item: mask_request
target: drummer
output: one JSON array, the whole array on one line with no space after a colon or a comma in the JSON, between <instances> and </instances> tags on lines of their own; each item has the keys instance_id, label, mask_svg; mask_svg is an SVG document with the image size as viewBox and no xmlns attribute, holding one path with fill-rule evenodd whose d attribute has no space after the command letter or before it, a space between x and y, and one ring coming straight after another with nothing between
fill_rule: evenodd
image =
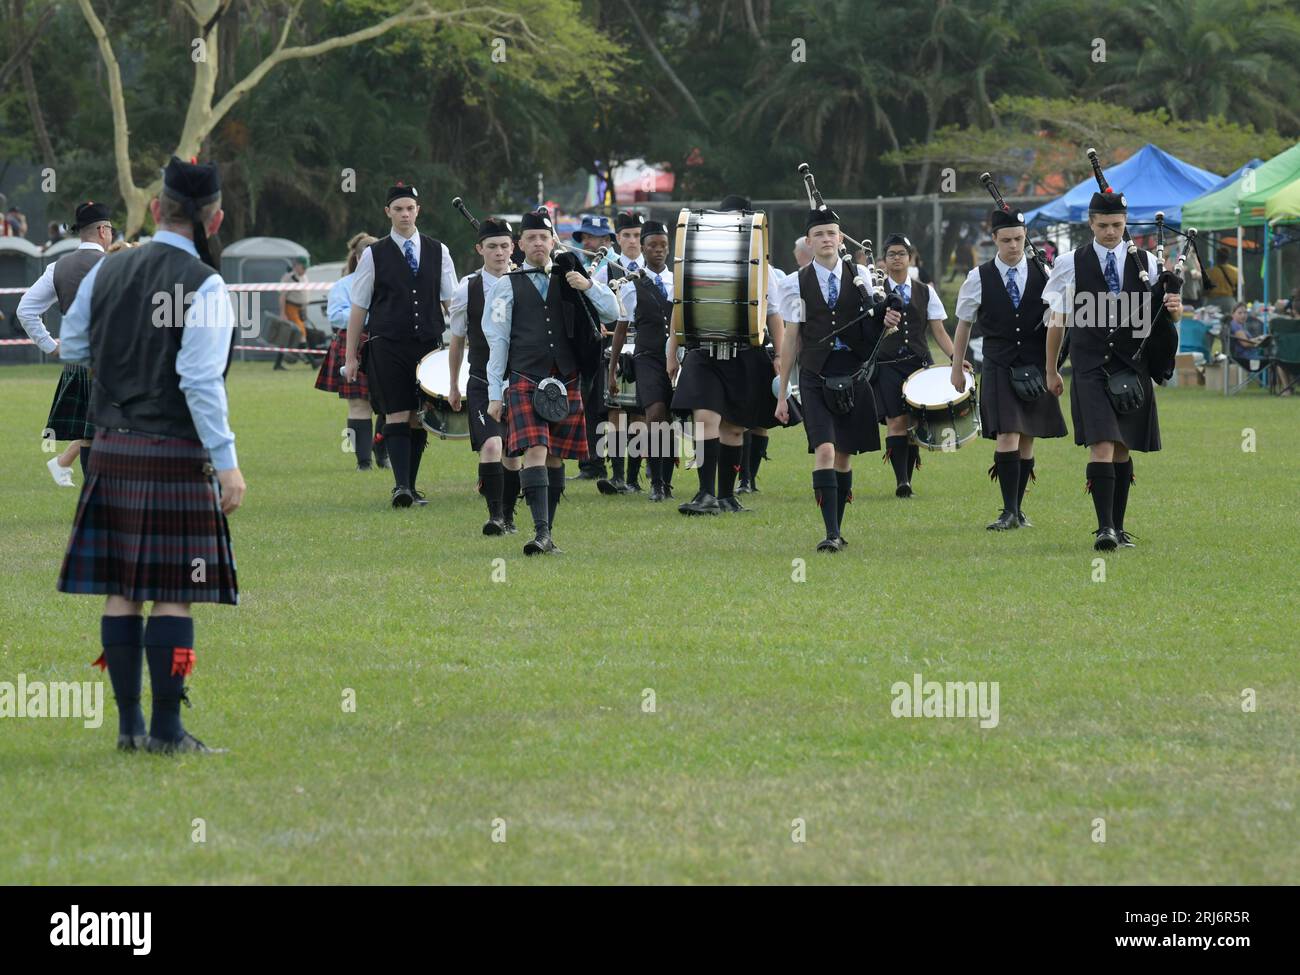
<instances>
[{"instance_id":1,"label":"drummer","mask_svg":"<svg viewBox=\"0 0 1300 975\"><path fill-rule=\"evenodd\" d=\"M672 398L670 371L675 373L678 365L675 359L669 362L665 356L673 305L673 276L666 264L669 246L667 227L659 221L649 221L639 227L639 258L647 273L619 291L625 320L618 322L612 339L611 362L607 378L610 388L615 387L617 366L628 332L629 322L635 326L633 355L638 408L642 416L633 418L645 428L651 486L649 501L660 502L672 497L673 451L673 434L669 426L668 405Z\"/></svg>"},{"instance_id":2,"label":"drummer","mask_svg":"<svg viewBox=\"0 0 1300 975\"><path fill-rule=\"evenodd\" d=\"M909 498L914 494L911 484L913 471L920 466L919 448L909 440L910 414L902 392L903 385L911 374L933 364L926 332L928 328L942 352L952 358L954 351L952 341L944 327L946 312L934 285L912 280L909 273L913 262L913 248L907 237L895 232L884 241L885 287L900 297L904 307L903 319L898 329L883 339L872 384L879 412L886 426L886 458L891 462L896 479L896 497Z\"/></svg>"},{"instance_id":3,"label":"drummer","mask_svg":"<svg viewBox=\"0 0 1300 975\"><path fill-rule=\"evenodd\" d=\"M1003 507L998 518L986 527L993 532L1032 526L1020 507L1028 484L1034 475L1034 442L1037 437L1056 438L1068 434L1057 398L1046 392L1046 338L1042 294L1047 279L1036 263L1028 261L1025 254L1026 228L1022 212L993 209L989 223L997 250L995 258L971 270L960 288L956 310L958 321L954 345L956 352L949 380L957 391L964 391L967 379L963 365L973 321L979 324L983 337L983 370L979 400L982 436L995 441L994 464L989 473L999 483ZM1013 369L1023 373L1027 366L1036 371L1040 392L1028 401L1014 391Z\"/></svg>"},{"instance_id":4,"label":"drummer","mask_svg":"<svg viewBox=\"0 0 1300 975\"><path fill-rule=\"evenodd\" d=\"M503 456L504 425L486 413L489 404L487 382L488 345L482 326L486 298L498 281L509 271L514 245L511 225L502 221L486 219L479 224L476 251L482 259L482 268L459 283L450 303L449 332L449 404L454 411L462 408L459 377L467 343L469 373L465 400L469 413L470 446L478 455L478 490L487 503L488 517L482 528L482 535L492 536L515 533L514 513L519 492L520 458Z\"/></svg>"},{"instance_id":5,"label":"drummer","mask_svg":"<svg viewBox=\"0 0 1300 975\"><path fill-rule=\"evenodd\" d=\"M353 278L346 350L345 381L354 382L362 366L358 352L363 327L368 328L366 374L385 414L384 438L395 482L390 501L395 509L426 503L423 494L416 489L417 477L428 434L418 421L419 398L415 372L420 360L440 346L448 303L458 283L451 257L445 244L416 230L419 207L417 188L399 182L387 190L384 210L391 223L390 233L364 250Z\"/></svg>"},{"instance_id":6,"label":"drummer","mask_svg":"<svg viewBox=\"0 0 1300 975\"><path fill-rule=\"evenodd\" d=\"M673 411L692 413L699 488L695 496L677 509L686 516L749 511L735 496L735 484L740 468L744 431L753 428L763 429L776 425L773 380L779 369L782 322L776 304L778 281L770 265L767 269L766 304L759 311L774 344L773 358L760 346L750 345L746 341L704 342L688 337L677 385L671 405ZM718 209L723 212L752 212L749 199L738 195L724 197ZM670 338L668 354L670 360L679 353L675 331ZM799 422L793 415L788 423Z\"/></svg>"},{"instance_id":7,"label":"drummer","mask_svg":"<svg viewBox=\"0 0 1300 975\"><path fill-rule=\"evenodd\" d=\"M826 206L810 211L806 223L807 243L814 249L815 261L783 280L779 306L786 330L776 418L783 421L788 418L787 384L793 364L797 359L809 454L814 454L813 493L823 518L826 536L817 546L818 552L840 552L848 545L840 531L846 504L852 499L852 455L881 449L874 399L865 380L855 384L852 406L847 411L836 409L824 377L847 377L858 373L871 354L883 328L896 328L902 317L896 309L879 316L868 316L868 301L853 281L871 281L869 270L839 257L842 241L838 216Z\"/></svg>"}]
</instances>

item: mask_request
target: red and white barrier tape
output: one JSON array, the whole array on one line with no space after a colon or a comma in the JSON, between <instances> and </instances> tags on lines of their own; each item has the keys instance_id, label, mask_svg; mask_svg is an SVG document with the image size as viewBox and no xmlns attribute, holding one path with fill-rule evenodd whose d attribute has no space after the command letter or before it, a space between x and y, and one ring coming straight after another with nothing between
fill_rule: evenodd
<instances>
[{"instance_id":1,"label":"red and white barrier tape","mask_svg":"<svg viewBox=\"0 0 1300 975\"><path fill-rule=\"evenodd\" d=\"M251 345L234 345L234 349L240 351L270 352L281 353L295 353L309 355L327 355L328 349L314 349ZM29 339L0 339L0 346L35 345L33 341Z\"/></svg>"}]
</instances>

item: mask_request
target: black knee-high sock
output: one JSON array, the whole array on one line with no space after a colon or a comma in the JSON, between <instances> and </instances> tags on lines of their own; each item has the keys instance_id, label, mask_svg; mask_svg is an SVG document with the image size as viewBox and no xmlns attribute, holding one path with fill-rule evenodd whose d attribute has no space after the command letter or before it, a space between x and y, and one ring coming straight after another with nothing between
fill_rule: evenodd
<instances>
[{"instance_id":1,"label":"black knee-high sock","mask_svg":"<svg viewBox=\"0 0 1300 975\"><path fill-rule=\"evenodd\" d=\"M846 506L851 500L852 482L852 470L841 472L836 470L838 506L837 524L842 528Z\"/></svg>"},{"instance_id":2,"label":"black knee-high sock","mask_svg":"<svg viewBox=\"0 0 1300 975\"><path fill-rule=\"evenodd\" d=\"M1087 479L1095 509L1099 528L1114 528L1113 514L1115 487L1115 465L1111 463L1089 462L1086 467Z\"/></svg>"},{"instance_id":3,"label":"black knee-high sock","mask_svg":"<svg viewBox=\"0 0 1300 975\"><path fill-rule=\"evenodd\" d=\"M1124 531L1124 522L1130 487L1133 474L1133 463L1131 458L1123 463L1114 463L1115 482L1113 512L1114 526L1117 532Z\"/></svg>"},{"instance_id":4,"label":"black knee-high sock","mask_svg":"<svg viewBox=\"0 0 1300 975\"><path fill-rule=\"evenodd\" d=\"M749 484L754 485L762 462L766 457L766 450L770 439L766 434L750 434L749 465Z\"/></svg>"},{"instance_id":5,"label":"black knee-high sock","mask_svg":"<svg viewBox=\"0 0 1300 975\"><path fill-rule=\"evenodd\" d=\"M625 463L623 455L617 451L616 447L610 446L610 462L613 479L622 480L625 474Z\"/></svg>"},{"instance_id":6,"label":"black knee-high sock","mask_svg":"<svg viewBox=\"0 0 1300 975\"><path fill-rule=\"evenodd\" d=\"M813 470L812 477L814 496L823 518L827 538L834 538L838 536L840 527L839 519L838 482L835 471L831 469Z\"/></svg>"},{"instance_id":7,"label":"black knee-high sock","mask_svg":"<svg viewBox=\"0 0 1300 975\"><path fill-rule=\"evenodd\" d=\"M717 488L717 477L719 458L720 440L715 438L701 440L699 444L702 457L702 463L698 469L699 485L699 491L711 495L715 495Z\"/></svg>"},{"instance_id":8,"label":"black knee-high sock","mask_svg":"<svg viewBox=\"0 0 1300 975\"><path fill-rule=\"evenodd\" d=\"M520 493L520 473L518 469L512 470L503 466L502 495L502 506L503 518L508 522L513 522L518 498Z\"/></svg>"},{"instance_id":9,"label":"black knee-high sock","mask_svg":"<svg viewBox=\"0 0 1300 975\"><path fill-rule=\"evenodd\" d=\"M733 497L737 474L739 473L742 450L742 444L731 445L720 443L718 465L718 498Z\"/></svg>"},{"instance_id":10,"label":"black knee-high sock","mask_svg":"<svg viewBox=\"0 0 1300 975\"><path fill-rule=\"evenodd\" d=\"M358 467L371 465L372 457L373 435L371 418L364 419L349 419L346 423L351 434Z\"/></svg>"},{"instance_id":11,"label":"black knee-high sock","mask_svg":"<svg viewBox=\"0 0 1300 975\"><path fill-rule=\"evenodd\" d=\"M410 488L411 442L411 429L406 421L386 423L384 429L384 439L396 487Z\"/></svg>"},{"instance_id":12,"label":"black knee-high sock","mask_svg":"<svg viewBox=\"0 0 1300 975\"><path fill-rule=\"evenodd\" d=\"M152 693L152 709L149 732L150 737L164 741L178 741L184 732L180 716L180 707L184 692L185 679L191 672L194 660L194 628L192 618L152 615L145 626L143 640L150 673Z\"/></svg>"},{"instance_id":13,"label":"black knee-high sock","mask_svg":"<svg viewBox=\"0 0 1300 975\"><path fill-rule=\"evenodd\" d=\"M553 530L556 512L565 488L565 470L563 465L556 467L547 467L548 481L548 524Z\"/></svg>"},{"instance_id":14,"label":"black knee-high sock","mask_svg":"<svg viewBox=\"0 0 1300 975\"><path fill-rule=\"evenodd\" d=\"M746 431L743 436L742 445L740 479L742 483L749 483L751 476L752 436L750 432Z\"/></svg>"},{"instance_id":15,"label":"black knee-high sock","mask_svg":"<svg viewBox=\"0 0 1300 975\"><path fill-rule=\"evenodd\" d=\"M1017 496L1019 492L1020 476L1020 463L1018 449L1009 451L994 451L994 468L1001 492L1003 509L1013 514L1018 512Z\"/></svg>"},{"instance_id":16,"label":"black knee-high sock","mask_svg":"<svg viewBox=\"0 0 1300 975\"><path fill-rule=\"evenodd\" d=\"M543 466L523 467L520 473L520 479L525 499L532 516L535 530L539 532L549 530L549 520L548 480L547 469Z\"/></svg>"},{"instance_id":17,"label":"black knee-high sock","mask_svg":"<svg viewBox=\"0 0 1300 975\"><path fill-rule=\"evenodd\" d=\"M1034 457L1028 458L1021 458L1019 465L1019 480L1017 496L1017 511L1019 512L1022 506L1024 497L1029 483L1033 478L1034 466Z\"/></svg>"},{"instance_id":18,"label":"black knee-high sock","mask_svg":"<svg viewBox=\"0 0 1300 975\"><path fill-rule=\"evenodd\" d=\"M118 710L119 734L137 736L142 736L147 732L141 702L143 659L143 619L140 615L124 616L103 615L101 619L101 639L104 663L107 669Z\"/></svg>"},{"instance_id":19,"label":"black knee-high sock","mask_svg":"<svg viewBox=\"0 0 1300 975\"><path fill-rule=\"evenodd\" d=\"M78 457L83 476L84 477L88 475L88 471L91 448L89 445L83 445L80 449Z\"/></svg>"},{"instance_id":20,"label":"black knee-high sock","mask_svg":"<svg viewBox=\"0 0 1300 975\"><path fill-rule=\"evenodd\" d=\"M410 486L413 491L416 487L417 479L421 461L428 439L428 431L421 426L420 428L410 428Z\"/></svg>"},{"instance_id":21,"label":"black knee-high sock","mask_svg":"<svg viewBox=\"0 0 1300 975\"><path fill-rule=\"evenodd\" d=\"M675 444L671 436L667 446L667 452L665 456L661 458L661 466L660 470L662 481L665 487L671 487L675 468Z\"/></svg>"},{"instance_id":22,"label":"black knee-high sock","mask_svg":"<svg viewBox=\"0 0 1300 975\"><path fill-rule=\"evenodd\" d=\"M486 463L480 463L478 467L480 491L486 501L490 520L501 520L503 516L503 499L504 471L501 461Z\"/></svg>"},{"instance_id":23,"label":"black knee-high sock","mask_svg":"<svg viewBox=\"0 0 1300 975\"><path fill-rule=\"evenodd\" d=\"M907 435L886 436L886 446L889 454L889 458L898 484L903 484L909 480L909 439Z\"/></svg>"},{"instance_id":24,"label":"black knee-high sock","mask_svg":"<svg viewBox=\"0 0 1300 975\"><path fill-rule=\"evenodd\" d=\"M628 483L635 483L638 481L642 464L642 457L635 455L628 457L627 478Z\"/></svg>"}]
</instances>

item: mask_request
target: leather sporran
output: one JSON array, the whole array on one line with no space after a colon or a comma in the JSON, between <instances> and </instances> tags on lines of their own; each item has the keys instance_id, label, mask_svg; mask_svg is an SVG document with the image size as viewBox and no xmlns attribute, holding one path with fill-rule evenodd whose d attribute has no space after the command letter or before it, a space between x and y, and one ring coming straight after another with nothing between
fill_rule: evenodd
<instances>
[{"instance_id":1,"label":"leather sporran","mask_svg":"<svg viewBox=\"0 0 1300 975\"><path fill-rule=\"evenodd\" d=\"M855 402L856 388L865 384L861 371L853 374L842 376L823 376L823 399L829 411L834 414L843 416L852 412Z\"/></svg>"},{"instance_id":2,"label":"leather sporran","mask_svg":"<svg viewBox=\"0 0 1300 975\"><path fill-rule=\"evenodd\" d=\"M1010 376L1010 384L1013 392L1017 398L1024 402L1034 402L1047 392L1043 375L1038 366L1034 364L1011 367Z\"/></svg>"},{"instance_id":3,"label":"leather sporran","mask_svg":"<svg viewBox=\"0 0 1300 975\"><path fill-rule=\"evenodd\" d=\"M551 423L560 422L569 415L567 388L564 383L555 377L547 377L538 384L533 395L533 405L536 412L541 418Z\"/></svg>"},{"instance_id":4,"label":"leather sporran","mask_svg":"<svg viewBox=\"0 0 1300 975\"><path fill-rule=\"evenodd\" d=\"M1115 411L1121 415L1135 412L1145 404L1145 394L1138 373L1132 369L1126 368L1107 375L1106 384L1106 393Z\"/></svg>"}]
</instances>

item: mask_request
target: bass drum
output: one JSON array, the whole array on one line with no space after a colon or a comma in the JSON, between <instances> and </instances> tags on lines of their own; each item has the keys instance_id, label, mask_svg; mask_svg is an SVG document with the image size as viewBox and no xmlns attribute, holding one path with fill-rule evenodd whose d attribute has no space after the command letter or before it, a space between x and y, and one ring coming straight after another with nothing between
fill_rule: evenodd
<instances>
[{"instance_id":1,"label":"bass drum","mask_svg":"<svg viewBox=\"0 0 1300 975\"><path fill-rule=\"evenodd\" d=\"M442 440L460 440L469 438L469 414L465 401L467 393L468 365L466 359L461 362L458 384L462 402L460 411L452 410L449 398L451 387L449 349L440 349L423 357L417 366L416 377L425 402L421 417L422 426L430 433Z\"/></svg>"},{"instance_id":2,"label":"bass drum","mask_svg":"<svg viewBox=\"0 0 1300 975\"><path fill-rule=\"evenodd\" d=\"M679 342L690 348L702 342L725 342L738 345L758 346L763 325L762 314L767 302L768 254L768 226L765 213L681 209L676 228L674 266L675 292L671 324Z\"/></svg>"},{"instance_id":3,"label":"bass drum","mask_svg":"<svg viewBox=\"0 0 1300 975\"><path fill-rule=\"evenodd\" d=\"M904 383L902 392L911 414L910 433L914 442L930 450L952 451L979 435L981 428L973 374L967 369L966 391L959 393L950 383L951 365L936 366L915 371Z\"/></svg>"}]
</instances>

